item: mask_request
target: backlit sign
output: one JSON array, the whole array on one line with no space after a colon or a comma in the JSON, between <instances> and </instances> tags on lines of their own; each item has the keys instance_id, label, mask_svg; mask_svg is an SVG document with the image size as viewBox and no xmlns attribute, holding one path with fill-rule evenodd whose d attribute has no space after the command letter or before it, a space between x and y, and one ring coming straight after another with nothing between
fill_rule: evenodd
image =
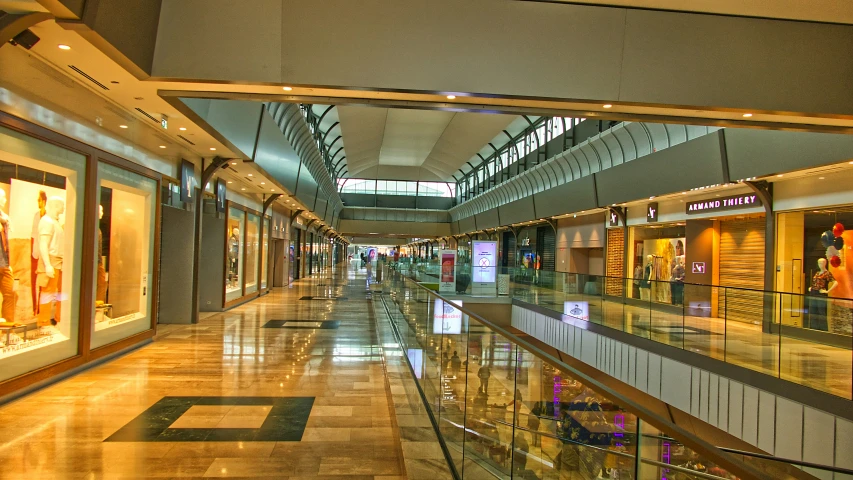
<instances>
[{"instance_id":1,"label":"backlit sign","mask_svg":"<svg viewBox=\"0 0 853 480\"><path fill-rule=\"evenodd\" d=\"M754 194L745 194L713 199L690 202L686 203L686 214L695 214L708 213L727 210L756 207L762 206L761 200Z\"/></svg>"}]
</instances>

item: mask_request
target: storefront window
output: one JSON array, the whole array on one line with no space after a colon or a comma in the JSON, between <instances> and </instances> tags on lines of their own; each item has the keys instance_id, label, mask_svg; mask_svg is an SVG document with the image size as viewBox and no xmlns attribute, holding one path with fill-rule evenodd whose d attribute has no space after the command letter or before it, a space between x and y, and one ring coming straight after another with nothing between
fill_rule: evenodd
<instances>
[{"instance_id":1,"label":"storefront window","mask_svg":"<svg viewBox=\"0 0 853 480\"><path fill-rule=\"evenodd\" d=\"M225 301L227 302L243 297L242 283L244 250L245 216L245 212L240 209L229 205L228 214L228 219L226 225L226 260L227 264L225 280Z\"/></svg>"},{"instance_id":2,"label":"storefront window","mask_svg":"<svg viewBox=\"0 0 853 480\"><path fill-rule=\"evenodd\" d=\"M781 292L789 293L781 298L781 320L782 324L848 336L853 335L853 299L853 269L847 269L847 255L853 251L853 208L836 207L817 210L780 213L777 218L777 267L776 288Z\"/></svg>"},{"instance_id":3,"label":"storefront window","mask_svg":"<svg viewBox=\"0 0 853 480\"><path fill-rule=\"evenodd\" d=\"M94 325L91 344L94 349L151 328L151 291L153 282L154 256L154 228L153 221L156 205L157 181L104 163L98 165L99 186L99 215L96 247L95 304Z\"/></svg>"},{"instance_id":4,"label":"storefront window","mask_svg":"<svg viewBox=\"0 0 853 480\"><path fill-rule=\"evenodd\" d=\"M686 240L685 229L682 225L673 227L631 228L631 263L629 271L633 277L631 296L640 300L668 304L680 304L683 290L673 290L673 284L677 287L683 284L669 281L674 277L679 278L683 281L686 252Z\"/></svg>"},{"instance_id":5,"label":"storefront window","mask_svg":"<svg viewBox=\"0 0 853 480\"><path fill-rule=\"evenodd\" d=\"M246 225L246 243L245 294L257 293L258 289L258 265L260 241L259 231L260 225L260 217L252 213L248 213L248 221Z\"/></svg>"},{"instance_id":6,"label":"storefront window","mask_svg":"<svg viewBox=\"0 0 853 480\"><path fill-rule=\"evenodd\" d=\"M0 245L0 295L2 299L2 318L0 322L0 382L78 354L79 307L83 220L82 205L86 160L84 156L0 127Z\"/></svg>"},{"instance_id":7,"label":"storefront window","mask_svg":"<svg viewBox=\"0 0 853 480\"><path fill-rule=\"evenodd\" d=\"M268 216L263 219L262 236L262 243L261 274L260 283L261 289L267 289L268 265L268 261L270 257L269 251L270 219Z\"/></svg>"}]
</instances>

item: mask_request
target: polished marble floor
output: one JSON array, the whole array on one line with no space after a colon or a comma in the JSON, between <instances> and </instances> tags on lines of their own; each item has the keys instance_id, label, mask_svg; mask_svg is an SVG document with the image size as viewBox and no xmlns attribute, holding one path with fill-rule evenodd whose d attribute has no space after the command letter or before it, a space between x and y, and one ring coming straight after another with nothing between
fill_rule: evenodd
<instances>
[{"instance_id":1,"label":"polished marble floor","mask_svg":"<svg viewBox=\"0 0 853 480\"><path fill-rule=\"evenodd\" d=\"M409 405L395 399L395 391L406 392L401 384L407 376L397 357L386 357L385 348L394 349L375 317L363 272L337 270L299 281L225 313L207 315L196 325L161 325L154 343L0 407L0 479L264 478L366 480L391 480L409 478L444 479L434 448L427 448L431 431L420 416L398 417L394 404L400 405L404 415L412 413ZM329 300L321 297L346 297L346 300Z\"/></svg>"}]
</instances>

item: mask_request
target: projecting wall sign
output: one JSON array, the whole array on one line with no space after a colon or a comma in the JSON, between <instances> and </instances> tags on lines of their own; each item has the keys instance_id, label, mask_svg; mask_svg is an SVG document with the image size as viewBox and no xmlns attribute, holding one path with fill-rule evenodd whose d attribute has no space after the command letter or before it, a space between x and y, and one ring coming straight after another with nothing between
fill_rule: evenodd
<instances>
[{"instance_id":1,"label":"projecting wall sign","mask_svg":"<svg viewBox=\"0 0 853 480\"><path fill-rule=\"evenodd\" d=\"M744 194L710 200L706 200L693 202L688 202L686 206L686 214L695 214L753 207L762 206L761 200L754 194Z\"/></svg>"},{"instance_id":2,"label":"projecting wall sign","mask_svg":"<svg viewBox=\"0 0 853 480\"><path fill-rule=\"evenodd\" d=\"M647 205L647 222L658 222L658 203L654 202Z\"/></svg>"}]
</instances>

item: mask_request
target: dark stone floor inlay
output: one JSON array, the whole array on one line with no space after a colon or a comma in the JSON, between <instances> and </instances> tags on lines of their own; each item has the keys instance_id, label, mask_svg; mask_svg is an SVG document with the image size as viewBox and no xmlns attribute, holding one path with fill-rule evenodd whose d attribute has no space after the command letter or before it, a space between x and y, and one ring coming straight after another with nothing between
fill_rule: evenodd
<instances>
[{"instance_id":1,"label":"dark stone floor inlay","mask_svg":"<svg viewBox=\"0 0 853 480\"><path fill-rule=\"evenodd\" d=\"M296 329L337 329L340 325L341 321L337 320L271 320L262 326L262 328Z\"/></svg>"},{"instance_id":2,"label":"dark stone floor inlay","mask_svg":"<svg viewBox=\"0 0 853 480\"><path fill-rule=\"evenodd\" d=\"M333 300L337 301L338 300L345 300L349 299L347 297L335 296L303 296L298 300Z\"/></svg>"},{"instance_id":3,"label":"dark stone floor inlay","mask_svg":"<svg viewBox=\"0 0 853 480\"><path fill-rule=\"evenodd\" d=\"M272 397L208 396L186 397L167 396L163 398L105 440L105 442L202 442L225 441L301 441L315 397ZM169 428L173 424L193 406L271 406L270 411L260 428Z\"/></svg>"}]
</instances>

